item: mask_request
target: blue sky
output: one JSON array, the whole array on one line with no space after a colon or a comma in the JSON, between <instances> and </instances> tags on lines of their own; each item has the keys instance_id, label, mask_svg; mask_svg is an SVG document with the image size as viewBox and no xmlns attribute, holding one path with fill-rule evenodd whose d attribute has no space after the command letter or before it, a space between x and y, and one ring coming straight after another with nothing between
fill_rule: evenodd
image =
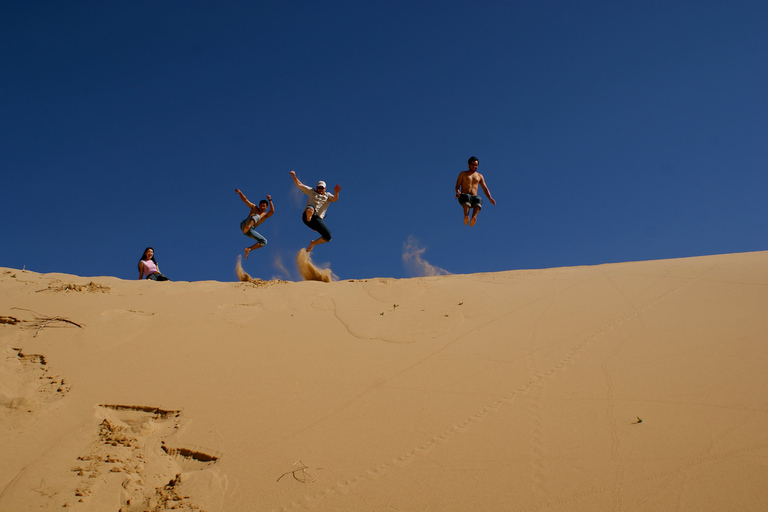
<instances>
[{"instance_id":1,"label":"blue sky","mask_svg":"<svg viewBox=\"0 0 768 512\"><path fill-rule=\"evenodd\" d=\"M243 263L252 277L300 280L294 257L316 235L299 221L305 199L291 183L290 169L309 185L321 179L344 190L325 216L334 240L314 249L314 261L329 264L338 278L409 277L424 273L426 265L452 273L472 273L683 257L768 249L768 31L768 3L760 1L598 2L547 1L299 2L281 0L252 2L6 2L0 13L0 165L2 169L0 267L137 279L137 262L146 246L154 246L161 270L173 280L235 280L235 259L250 242L237 228L248 210L235 193L238 187L254 202L271 193L277 212L258 229L270 242ZM452 187L470 155L476 155L497 205L486 202L476 227L465 226ZM403 261L406 246L424 261L422 269Z\"/></svg>"}]
</instances>

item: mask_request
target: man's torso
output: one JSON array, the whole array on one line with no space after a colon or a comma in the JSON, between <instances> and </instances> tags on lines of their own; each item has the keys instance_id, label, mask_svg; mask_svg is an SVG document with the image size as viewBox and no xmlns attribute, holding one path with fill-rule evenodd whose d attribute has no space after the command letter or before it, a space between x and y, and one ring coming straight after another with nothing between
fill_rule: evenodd
<instances>
[{"instance_id":1,"label":"man's torso","mask_svg":"<svg viewBox=\"0 0 768 512\"><path fill-rule=\"evenodd\" d=\"M460 192L475 196L478 195L478 186L482 180L482 176L479 172L462 171L460 178Z\"/></svg>"},{"instance_id":2,"label":"man's torso","mask_svg":"<svg viewBox=\"0 0 768 512\"><path fill-rule=\"evenodd\" d=\"M329 200L335 196L327 192L320 194L315 189L308 188L305 192L309 197L307 205L309 206L313 206L315 210L315 214L319 216L317 217L323 218L328 205Z\"/></svg>"}]
</instances>

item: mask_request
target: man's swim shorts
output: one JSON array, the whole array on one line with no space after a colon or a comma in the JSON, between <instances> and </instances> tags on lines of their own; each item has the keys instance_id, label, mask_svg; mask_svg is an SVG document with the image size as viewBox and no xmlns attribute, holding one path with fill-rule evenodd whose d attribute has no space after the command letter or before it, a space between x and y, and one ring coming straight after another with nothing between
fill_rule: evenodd
<instances>
[{"instance_id":1,"label":"man's swim shorts","mask_svg":"<svg viewBox=\"0 0 768 512\"><path fill-rule=\"evenodd\" d=\"M460 204L473 208L476 207L480 209L482 208L482 202L483 204L482 198L476 195L470 195L465 193L461 193L458 199Z\"/></svg>"}]
</instances>

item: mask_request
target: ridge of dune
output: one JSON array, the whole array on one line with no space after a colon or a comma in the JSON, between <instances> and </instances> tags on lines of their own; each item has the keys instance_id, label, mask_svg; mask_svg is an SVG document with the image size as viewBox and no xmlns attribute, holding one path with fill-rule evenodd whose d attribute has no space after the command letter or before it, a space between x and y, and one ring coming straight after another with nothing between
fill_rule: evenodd
<instances>
[{"instance_id":1,"label":"ridge of dune","mask_svg":"<svg viewBox=\"0 0 768 512\"><path fill-rule=\"evenodd\" d=\"M768 350L768 251L678 259L404 279L377 278L327 282L156 282L0 269L0 510L153 511L176 509L236 512L258 510L429 510L708 511L768 509Z\"/></svg>"}]
</instances>

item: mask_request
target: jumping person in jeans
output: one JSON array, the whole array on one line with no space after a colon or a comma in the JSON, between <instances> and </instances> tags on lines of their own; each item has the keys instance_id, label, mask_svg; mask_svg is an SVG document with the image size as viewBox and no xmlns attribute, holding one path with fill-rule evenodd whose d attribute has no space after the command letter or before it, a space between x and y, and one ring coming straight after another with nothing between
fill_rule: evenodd
<instances>
[{"instance_id":1,"label":"jumping person in jeans","mask_svg":"<svg viewBox=\"0 0 768 512\"><path fill-rule=\"evenodd\" d=\"M305 225L316 231L321 235L318 239L311 241L306 251L310 253L315 246L330 241L332 237L330 231L323 220L329 202L337 202L341 186L337 183L334 188L335 195L326 191L326 185L324 181L319 181L314 189L302 183L296 176L295 171L289 171L295 184L304 194L308 195L308 200L305 209L302 213L302 220Z\"/></svg>"},{"instance_id":2,"label":"jumping person in jeans","mask_svg":"<svg viewBox=\"0 0 768 512\"><path fill-rule=\"evenodd\" d=\"M240 190L236 188L236 193L240 196L241 200L250 208L249 216L240 223L240 229L245 235L257 241L254 245L245 248L245 258L247 259L251 251L262 247L267 244L267 240L259 233L254 229L262 223L274 213L275 209L270 195L267 195L267 200L261 200L258 206L250 202Z\"/></svg>"}]
</instances>

